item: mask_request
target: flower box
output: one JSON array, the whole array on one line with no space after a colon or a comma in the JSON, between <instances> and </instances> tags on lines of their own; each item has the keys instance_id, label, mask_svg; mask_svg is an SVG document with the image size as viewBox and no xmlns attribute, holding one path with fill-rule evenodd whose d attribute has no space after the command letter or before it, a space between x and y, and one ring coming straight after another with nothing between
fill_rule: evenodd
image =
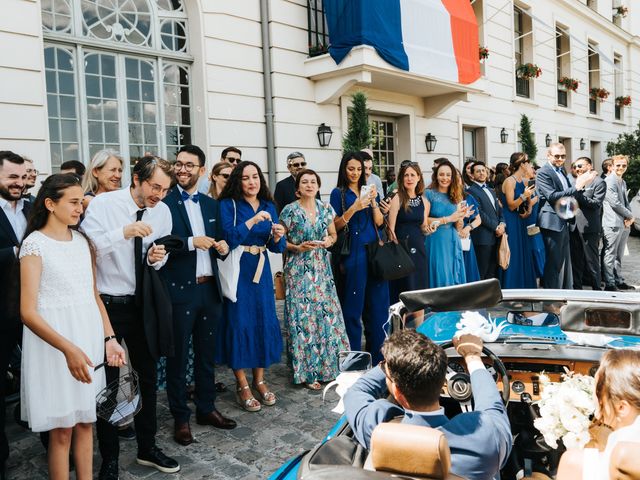
<instances>
[{"instance_id":1,"label":"flower box","mask_svg":"<svg viewBox=\"0 0 640 480\"><path fill-rule=\"evenodd\" d=\"M566 91L572 90L570 91L576 92L579 86L580 82L576 79L569 77L563 76L565 77L561 77L558 81L558 84Z\"/></svg>"},{"instance_id":2,"label":"flower box","mask_svg":"<svg viewBox=\"0 0 640 480\"><path fill-rule=\"evenodd\" d=\"M629 96L617 96L615 100L616 105L620 107L626 107L631 105L631 97Z\"/></svg>"},{"instance_id":3,"label":"flower box","mask_svg":"<svg viewBox=\"0 0 640 480\"><path fill-rule=\"evenodd\" d=\"M486 60L489 56L489 49L486 47L480 46L479 49L479 60L481 61Z\"/></svg>"},{"instance_id":4,"label":"flower box","mask_svg":"<svg viewBox=\"0 0 640 480\"><path fill-rule=\"evenodd\" d=\"M537 78L542 74L542 69L535 64L531 63L520 64L516 69L516 73L520 78L529 79L533 78Z\"/></svg>"},{"instance_id":5,"label":"flower box","mask_svg":"<svg viewBox=\"0 0 640 480\"><path fill-rule=\"evenodd\" d=\"M600 101L600 102L604 102L608 97L610 94L610 92L604 88L594 87L589 90L590 97L593 99L596 99Z\"/></svg>"}]
</instances>

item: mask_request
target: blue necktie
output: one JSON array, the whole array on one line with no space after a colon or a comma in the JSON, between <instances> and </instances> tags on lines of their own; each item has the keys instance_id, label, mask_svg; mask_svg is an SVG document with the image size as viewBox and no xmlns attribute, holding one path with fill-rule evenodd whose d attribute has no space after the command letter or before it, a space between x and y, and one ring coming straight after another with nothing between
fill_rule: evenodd
<instances>
[{"instance_id":1,"label":"blue necktie","mask_svg":"<svg viewBox=\"0 0 640 480\"><path fill-rule=\"evenodd\" d=\"M192 195L188 194L184 189L181 193L182 200L185 202L190 199L195 203L198 203L199 199L199 193L197 192Z\"/></svg>"}]
</instances>

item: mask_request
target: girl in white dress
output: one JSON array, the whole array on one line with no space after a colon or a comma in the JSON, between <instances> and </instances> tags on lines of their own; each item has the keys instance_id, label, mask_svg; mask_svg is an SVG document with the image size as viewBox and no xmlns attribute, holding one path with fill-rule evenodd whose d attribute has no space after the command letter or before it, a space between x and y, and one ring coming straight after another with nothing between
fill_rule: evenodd
<instances>
[{"instance_id":1,"label":"girl in white dress","mask_svg":"<svg viewBox=\"0 0 640 480\"><path fill-rule=\"evenodd\" d=\"M50 431L48 456L49 474L52 479L67 479L69 475L69 453L73 437L73 445L76 476L79 480L92 479L93 438L92 423L96 421L96 395L105 385L104 368L93 371L93 367L103 362L106 355L109 366L121 366L125 360L124 351L116 340L104 306L95 287L95 272L91 247L87 239L79 232L69 227L78 224L82 210L83 191L77 178L71 174L55 174L45 180L34 202L19 255L21 266L21 314L24 325L21 385L22 416L35 432Z\"/></svg>"},{"instance_id":2,"label":"girl in white dress","mask_svg":"<svg viewBox=\"0 0 640 480\"><path fill-rule=\"evenodd\" d=\"M628 349L608 350L603 356L595 378L595 390L597 405L595 417L612 430L607 439L604 451L593 448L587 448L583 450L569 450L562 457L557 476L557 480L606 480L610 478L609 471L611 455L615 446L621 442L640 442L640 355L640 351ZM638 443L638 450L640 453L640 443Z\"/></svg>"}]
</instances>

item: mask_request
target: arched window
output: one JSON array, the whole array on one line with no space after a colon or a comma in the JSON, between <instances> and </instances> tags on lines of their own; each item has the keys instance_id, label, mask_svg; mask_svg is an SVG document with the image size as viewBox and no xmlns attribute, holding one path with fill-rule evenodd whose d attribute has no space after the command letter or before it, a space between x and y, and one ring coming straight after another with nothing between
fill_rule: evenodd
<instances>
[{"instance_id":1,"label":"arched window","mask_svg":"<svg viewBox=\"0 0 640 480\"><path fill-rule=\"evenodd\" d=\"M181 0L41 0L45 48L45 62L52 170L56 171L61 163L67 160L80 160L87 163L98 149L117 148L131 165L146 152L172 158L180 146L191 143L192 128L189 78L192 59L189 48L186 12Z\"/></svg>"}]
</instances>

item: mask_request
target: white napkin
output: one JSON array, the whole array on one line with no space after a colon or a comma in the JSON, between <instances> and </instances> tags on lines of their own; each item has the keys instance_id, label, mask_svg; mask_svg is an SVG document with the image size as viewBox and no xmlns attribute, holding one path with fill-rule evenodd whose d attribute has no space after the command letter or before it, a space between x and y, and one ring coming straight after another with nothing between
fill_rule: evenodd
<instances>
[{"instance_id":1,"label":"white napkin","mask_svg":"<svg viewBox=\"0 0 640 480\"><path fill-rule=\"evenodd\" d=\"M487 319L477 312L473 311L467 311L462 314L462 318L456 325L457 331L454 337L458 337L464 334L471 334L477 336L483 340L483 342L493 342L497 340L502 330L507 326L508 322L504 321L499 324L498 325L494 319Z\"/></svg>"},{"instance_id":2,"label":"white napkin","mask_svg":"<svg viewBox=\"0 0 640 480\"><path fill-rule=\"evenodd\" d=\"M340 397L338 404L332 410L332 411L341 415L344 413L344 407L343 398L346 392L365 372L362 372L343 372L338 375L336 379L325 386L323 393L323 402L327 392L331 387L336 386L336 392Z\"/></svg>"}]
</instances>

